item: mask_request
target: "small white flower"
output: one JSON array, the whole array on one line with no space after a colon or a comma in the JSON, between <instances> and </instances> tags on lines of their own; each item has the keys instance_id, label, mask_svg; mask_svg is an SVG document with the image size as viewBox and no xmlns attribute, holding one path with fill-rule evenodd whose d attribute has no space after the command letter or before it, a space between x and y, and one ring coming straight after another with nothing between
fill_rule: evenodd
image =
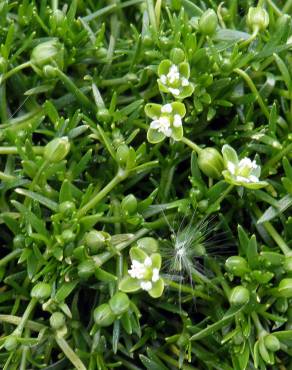
<instances>
[{"instance_id":1,"label":"small white flower","mask_svg":"<svg viewBox=\"0 0 292 370\"><path fill-rule=\"evenodd\" d=\"M161 111L163 113L170 113L172 112L172 108L171 104L166 104L162 106Z\"/></svg>"},{"instance_id":2,"label":"small white flower","mask_svg":"<svg viewBox=\"0 0 292 370\"><path fill-rule=\"evenodd\" d=\"M152 283L149 281L142 281L140 284L140 286L143 290L148 291L152 289Z\"/></svg>"},{"instance_id":3,"label":"small white flower","mask_svg":"<svg viewBox=\"0 0 292 370\"><path fill-rule=\"evenodd\" d=\"M132 263L131 268L132 269L128 270L129 275L133 278L142 279L144 276L146 270L144 264L143 264L136 260L133 260Z\"/></svg>"},{"instance_id":4,"label":"small white flower","mask_svg":"<svg viewBox=\"0 0 292 370\"><path fill-rule=\"evenodd\" d=\"M159 276L159 270L158 268L154 268L152 272L152 282L156 282L158 281L160 277Z\"/></svg>"},{"instance_id":5,"label":"small white flower","mask_svg":"<svg viewBox=\"0 0 292 370\"><path fill-rule=\"evenodd\" d=\"M144 266L148 267L152 266L152 259L150 257L146 257L144 261Z\"/></svg>"},{"instance_id":6,"label":"small white flower","mask_svg":"<svg viewBox=\"0 0 292 370\"><path fill-rule=\"evenodd\" d=\"M180 75L178 69L176 65L172 65L169 70L168 75L167 73L167 78L170 83L173 83L177 81L180 77Z\"/></svg>"},{"instance_id":7,"label":"small white flower","mask_svg":"<svg viewBox=\"0 0 292 370\"><path fill-rule=\"evenodd\" d=\"M175 114L174 116L173 125L174 127L178 127L182 126L182 120L180 116L181 115Z\"/></svg>"},{"instance_id":8,"label":"small white flower","mask_svg":"<svg viewBox=\"0 0 292 370\"><path fill-rule=\"evenodd\" d=\"M251 161L250 158L244 157L246 158L241 159L239 163L238 162L238 167L243 169L246 168L250 169L255 168L253 169L257 168L256 162L255 161Z\"/></svg>"},{"instance_id":9,"label":"small white flower","mask_svg":"<svg viewBox=\"0 0 292 370\"><path fill-rule=\"evenodd\" d=\"M162 116L157 120L152 121L150 125L151 128L158 130L158 132L162 132L165 136L170 137L172 133L172 129L170 127L170 123L169 118L165 117Z\"/></svg>"},{"instance_id":10,"label":"small white flower","mask_svg":"<svg viewBox=\"0 0 292 370\"><path fill-rule=\"evenodd\" d=\"M169 88L169 91L174 95L179 95L180 94L180 90L177 88Z\"/></svg>"},{"instance_id":11,"label":"small white flower","mask_svg":"<svg viewBox=\"0 0 292 370\"><path fill-rule=\"evenodd\" d=\"M236 180L242 182L248 183L251 182L249 178L238 175L237 177L236 175Z\"/></svg>"}]
</instances>

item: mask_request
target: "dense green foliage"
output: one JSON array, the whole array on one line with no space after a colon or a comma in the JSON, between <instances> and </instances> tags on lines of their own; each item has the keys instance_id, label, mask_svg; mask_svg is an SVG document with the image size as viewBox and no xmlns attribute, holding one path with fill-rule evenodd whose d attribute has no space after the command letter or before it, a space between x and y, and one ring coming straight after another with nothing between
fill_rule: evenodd
<instances>
[{"instance_id":1,"label":"dense green foliage","mask_svg":"<svg viewBox=\"0 0 292 370\"><path fill-rule=\"evenodd\" d=\"M291 369L292 357L292 52L292 1L268 0L255 3L249 0L205 1L183 0L77 0L67 1L1 0L0 5L0 222L1 253L0 260L0 367L5 370L28 369L66 370L125 369L135 370L198 369L238 370L251 369Z\"/></svg>"}]
</instances>

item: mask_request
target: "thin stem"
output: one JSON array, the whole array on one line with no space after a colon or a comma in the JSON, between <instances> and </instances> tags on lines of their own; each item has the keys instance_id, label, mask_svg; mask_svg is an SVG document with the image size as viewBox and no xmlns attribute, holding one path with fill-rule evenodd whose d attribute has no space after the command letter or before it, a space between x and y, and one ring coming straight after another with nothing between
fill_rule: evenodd
<instances>
[{"instance_id":1,"label":"thin stem","mask_svg":"<svg viewBox=\"0 0 292 370\"><path fill-rule=\"evenodd\" d=\"M16 249L4 257L0 260L0 267L2 267L6 265L7 263L16 258L21 254L22 250L20 249Z\"/></svg>"},{"instance_id":2,"label":"thin stem","mask_svg":"<svg viewBox=\"0 0 292 370\"><path fill-rule=\"evenodd\" d=\"M248 85L250 89L256 96L256 98L264 114L268 120L270 116L269 111L259 93L256 87L251 79L248 74L244 71L238 68L237 68L233 70L235 71L234 72L238 74L245 80Z\"/></svg>"},{"instance_id":3,"label":"thin stem","mask_svg":"<svg viewBox=\"0 0 292 370\"><path fill-rule=\"evenodd\" d=\"M256 27L253 31L252 35L247 39L243 41L239 44L239 47L245 47L249 45L257 36L259 31L260 30Z\"/></svg>"},{"instance_id":4,"label":"thin stem","mask_svg":"<svg viewBox=\"0 0 292 370\"><path fill-rule=\"evenodd\" d=\"M80 209L78 211L76 216L79 218L85 215L88 211L96 206L112 189L122 181L126 179L128 175L128 172L121 169L119 169L119 170L115 177L100 191L86 204Z\"/></svg>"},{"instance_id":5,"label":"thin stem","mask_svg":"<svg viewBox=\"0 0 292 370\"><path fill-rule=\"evenodd\" d=\"M180 292L182 292L190 294L193 296L199 297L209 301L212 301L212 298L201 291L195 289L189 286L183 285L175 282L169 279L163 278L165 284L171 288Z\"/></svg>"},{"instance_id":6,"label":"thin stem","mask_svg":"<svg viewBox=\"0 0 292 370\"><path fill-rule=\"evenodd\" d=\"M198 154L202 151L202 148L201 148L196 144L190 140L184 137L180 140L187 145L194 151Z\"/></svg>"},{"instance_id":7,"label":"thin stem","mask_svg":"<svg viewBox=\"0 0 292 370\"><path fill-rule=\"evenodd\" d=\"M3 314L5 315L0 315L0 322L5 322L14 325L18 326L20 323L22 319L22 317L20 317L12 315L7 315ZM45 325L38 323L34 321L28 320L25 324L24 326L34 331L39 332L45 329L46 327Z\"/></svg>"},{"instance_id":8,"label":"thin stem","mask_svg":"<svg viewBox=\"0 0 292 370\"><path fill-rule=\"evenodd\" d=\"M283 239L278 233L271 223L267 221L268 222L263 222L263 225L267 231L273 239L277 244L284 254L285 255L291 255L291 250L288 245L287 245ZM258 207L254 205L253 209L255 214L259 219L262 215L262 214Z\"/></svg>"},{"instance_id":9,"label":"thin stem","mask_svg":"<svg viewBox=\"0 0 292 370\"><path fill-rule=\"evenodd\" d=\"M33 297L29 303L23 315L22 316L21 320L17 327L14 331L13 333L17 336L21 336L22 333L27 321L28 321L29 317L38 301L37 300L37 299Z\"/></svg>"},{"instance_id":10,"label":"thin stem","mask_svg":"<svg viewBox=\"0 0 292 370\"><path fill-rule=\"evenodd\" d=\"M259 318L256 312L254 310L252 313L251 311L251 316L253 320L258 333L258 335L259 337L261 333L262 334L265 331L262 326L260 322Z\"/></svg>"},{"instance_id":11,"label":"thin stem","mask_svg":"<svg viewBox=\"0 0 292 370\"><path fill-rule=\"evenodd\" d=\"M230 184L228 187L215 202L216 203L211 204L208 208L206 212L206 215L208 215L216 211L216 209L221 203L226 196L230 193L234 186L235 185Z\"/></svg>"},{"instance_id":12,"label":"thin stem","mask_svg":"<svg viewBox=\"0 0 292 370\"><path fill-rule=\"evenodd\" d=\"M1 171L0 172L0 180L5 181L11 181L16 179L16 177L5 173Z\"/></svg>"},{"instance_id":13,"label":"thin stem","mask_svg":"<svg viewBox=\"0 0 292 370\"><path fill-rule=\"evenodd\" d=\"M56 12L54 11L58 10L58 0L52 0L51 4L53 12Z\"/></svg>"},{"instance_id":14,"label":"thin stem","mask_svg":"<svg viewBox=\"0 0 292 370\"><path fill-rule=\"evenodd\" d=\"M59 69L58 68L54 68L54 70L57 75L61 80L70 93L71 92L81 104L94 111L96 111L96 107L95 106L92 102L75 84L70 78Z\"/></svg>"},{"instance_id":15,"label":"thin stem","mask_svg":"<svg viewBox=\"0 0 292 370\"><path fill-rule=\"evenodd\" d=\"M0 155L5 154L9 155L10 154L18 154L18 148L13 146L0 146ZM43 154L44 148L45 147L40 146L36 146L32 148L34 153L37 154Z\"/></svg>"},{"instance_id":16,"label":"thin stem","mask_svg":"<svg viewBox=\"0 0 292 370\"><path fill-rule=\"evenodd\" d=\"M281 158L292 151L292 143L286 146L286 147L276 154L267 162L266 163L263 168L262 173L263 176L267 176L269 173L269 169L275 165Z\"/></svg>"},{"instance_id":17,"label":"thin stem","mask_svg":"<svg viewBox=\"0 0 292 370\"><path fill-rule=\"evenodd\" d=\"M0 84L7 79L16 73L25 68L30 67L31 67L31 62L29 61L21 64L12 69L5 74L1 76L0 83Z\"/></svg>"},{"instance_id":18,"label":"thin stem","mask_svg":"<svg viewBox=\"0 0 292 370\"><path fill-rule=\"evenodd\" d=\"M56 337L55 339L57 343L62 350L65 355L75 367L78 370L86 370L86 368L82 361L80 359L75 353L72 349L68 344L66 340L62 337Z\"/></svg>"}]
</instances>

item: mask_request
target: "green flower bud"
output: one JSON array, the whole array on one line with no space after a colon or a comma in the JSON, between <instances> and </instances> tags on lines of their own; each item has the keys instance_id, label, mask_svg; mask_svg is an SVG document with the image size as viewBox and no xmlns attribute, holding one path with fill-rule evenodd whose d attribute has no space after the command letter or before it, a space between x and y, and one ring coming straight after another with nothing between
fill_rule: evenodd
<instances>
[{"instance_id":1,"label":"green flower bud","mask_svg":"<svg viewBox=\"0 0 292 370\"><path fill-rule=\"evenodd\" d=\"M61 237L64 243L68 243L74 240L75 239L75 235L72 230L68 229L62 232Z\"/></svg>"},{"instance_id":2,"label":"green flower bud","mask_svg":"<svg viewBox=\"0 0 292 370\"><path fill-rule=\"evenodd\" d=\"M39 300L43 300L49 298L52 290L50 285L47 283L40 282L42 283L38 283L32 288L31 293L31 297L36 298Z\"/></svg>"},{"instance_id":3,"label":"green flower bud","mask_svg":"<svg viewBox=\"0 0 292 370\"><path fill-rule=\"evenodd\" d=\"M59 162L65 158L69 152L70 148L70 144L67 136L59 138L56 138L51 141L45 146L44 153L44 158L50 162L54 163Z\"/></svg>"},{"instance_id":4,"label":"green flower bud","mask_svg":"<svg viewBox=\"0 0 292 370\"><path fill-rule=\"evenodd\" d=\"M15 236L13 240L13 246L17 249L21 249L25 247L25 236L22 234L19 234L15 235Z\"/></svg>"},{"instance_id":5,"label":"green flower bud","mask_svg":"<svg viewBox=\"0 0 292 370\"><path fill-rule=\"evenodd\" d=\"M17 348L18 342L17 337L13 335L11 335L7 337L4 343L4 348L8 351L10 352L15 350Z\"/></svg>"},{"instance_id":6,"label":"green flower bud","mask_svg":"<svg viewBox=\"0 0 292 370\"><path fill-rule=\"evenodd\" d=\"M64 22L66 19L66 17L63 11L59 9L54 10L54 11L50 17L49 22L51 29L54 31L56 28L61 27L63 26Z\"/></svg>"},{"instance_id":7,"label":"green flower bud","mask_svg":"<svg viewBox=\"0 0 292 370\"><path fill-rule=\"evenodd\" d=\"M212 9L209 9L203 13L199 20L199 32L203 34L204 35L212 36L215 32L218 24L218 20L216 12Z\"/></svg>"},{"instance_id":8,"label":"green flower bud","mask_svg":"<svg viewBox=\"0 0 292 370\"><path fill-rule=\"evenodd\" d=\"M264 337L264 343L267 349L273 352L275 352L279 350L280 348L280 342L277 337L271 334L270 334Z\"/></svg>"},{"instance_id":9,"label":"green flower bud","mask_svg":"<svg viewBox=\"0 0 292 370\"><path fill-rule=\"evenodd\" d=\"M107 123L110 122L111 118L111 114L109 112L107 108L101 108L99 109L98 110L98 111L96 115L96 117L98 120L99 121Z\"/></svg>"},{"instance_id":10,"label":"green flower bud","mask_svg":"<svg viewBox=\"0 0 292 370\"><path fill-rule=\"evenodd\" d=\"M249 301L250 295L250 294L248 289L242 286L236 286L236 287L232 289L229 300L231 305L233 305L240 306L245 304Z\"/></svg>"},{"instance_id":11,"label":"green flower bud","mask_svg":"<svg viewBox=\"0 0 292 370\"><path fill-rule=\"evenodd\" d=\"M170 54L170 58L173 63L177 65L185 60L185 54L183 50L179 48L175 48L171 50Z\"/></svg>"},{"instance_id":12,"label":"green flower bud","mask_svg":"<svg viewBox=\"0 0 292 370\"><path fill-rule=\"evenodd\" d=\"M130 148L125 144L121 144L117 149L117 160L120 165L125 166L127 162L129 154Z\"/></svg>"},{"instance_id":13,"label":"green flower bud","mask_svg":"<svg viewBox=\"0 0 292 370\"><path fill-rule=\"evenodd\" d=\"M95 264L93 260L87 259L89 260L82 261L78 266L78 276L83 279L87 279L92 275L94 274L96 268Z\"/></svg>"},{"instance_id":14,"label":"green flower bud","mask_svg":"<svg viewBox=\"0 0 292 370\"><path fill-rule=\"evenodd\" d=\"M288 256L290 257L285 257L285 260L283 265L284 269L287 273L292 273L292 256Z\"/></svg>"},{"instance_id":15,"label":"green flower bud","mask_svg":"<svg viewBox=\"0 0 292 370\"><path fill-rule=\"evenodd\" d=\"M65 325L66 321L65 315L63 313L59 312L54 312L51 316L49 322L50 320L50 326L55 330L61 329Z\"/></svg>"},{"instance_id":16,"label":"green flower bud","mask_svg":"<svg viewBox=\"0 0 292 370\"><path fill-rule=\"evenodd\" d=\"M92 253L94 253L98 252L101 248L105 246L106 241L110 239L110 235L104 232L101 232L96 230L92 230L87 233L86 233L84 241L85 241L85 243L88 247Z\"/></svg>"},{"instance_id":17,"label":"green flower bud","mask_svg":"<svg viewBox=\"0 0 292 370\"><path fill-rule=\"evenodd\" d=\"M263 31L261 30L265 30L268 27L269 23L269 16L267 12L264 8L258 7L250 7L248 11L247 18L247 25L253 30L257 29Z\"/></svg>"},{"instance_id":18,"label":"green flower bud","mask_svg":"<svg viewBox=\"0 0 292 370\"><path fill-rule=\"evenodd\" d=\"M230 272L235 276L241 277L245 275L249 270L247 262L243 257L239 256L231 256L226 260L225 265L226 269Z\"/></svg>"},{"instance_id":19,"label":"green flower bud","mask_svg":"<svg viewBox=\"0 0 292 370\"><path fill-rule=\"evenodd\" d=\"M63 45L56 40L49 40L38 45L34 48L31 54L31 58L30 58L32 65L40 69L47 65L51 65L58 68L62 70L64 65L64 50Z\"/></svg>"},{"instance_id":20,"label":"green flower bud","mask_svg":"<svg viewBox=\"0 0 292 370\"><path fill-rule=\"evenodd\" d=\"M289 306L288 307L288 302L287 298L281 297L277 299L275 303L275 307L277 311L281 313L285 313L287 310Z\"/></svg>"},{"instance_id":21,"label":"green flower bud","mask_svg":"<svg viewBox=\"0 0 292 370\"><path fill-rule=\"evenodd\" d=\"M198 165L201 171L207 176L216 179L220 178L224 169L224 164L222 156L215 148L206 148L201 151L198 156Z\"/></svg>"},{"instance_id":22,"label":"green flower bud","mask_svg":"<svg viewBox=\"0 0 292 370\"><path fill-rule=\"evenodd\" d=\"M117 316L121 315L127 311L128 311L130 303L130 301L127 295L128 294L126 294L122 292L119 292L115 294L114 295L109 301L109 305L113 313Z\"/></svg>"},{"instance_id":23,"label":"green flower bud","mask_svg":"<svg viewBox=\"0 0 292 370\"><path fill-rule=\"evenodd\" d=\"M123 199L121 203L121 207L123 211L131 215L132 214L136 213L137 209L137 201L136 197L132 194L130 194L123 198Z\"/></svg>"},{"instance_id":24,"label":"green flower bud","mask_svg":"<svg viewBox=\"0 0 292 370\"><path fill-rule=\"evenodd\" d=\"M59 212L63 215L67 217L72 215L72 213L76 210L76 206L75 206L74 202L70 201L66 201L59 204Z\"/></svg>"},{"instance_id":25,"label":"green flower bud","mask_svg":"<svg viewBox=\"0 0 292 370\"><path fill-rule=\"evenodd\" d=\"M94 310L94 320L97 325L101 327L105 327L109 326L114 322L115 318L115 316L110 307L109 304L106 303L101 305Z\"/></svg>"},{"instance_id":26,"label":"green flower bud","mask_svg":"<svg viewBox=\"0 0 292 370\"><path fill-rule=\"evenodd\" d=\"M281 297L292 298L292 278L284 278L286 279L282 279L278 287L278 291Z\"/></svg>"}]
</instances>

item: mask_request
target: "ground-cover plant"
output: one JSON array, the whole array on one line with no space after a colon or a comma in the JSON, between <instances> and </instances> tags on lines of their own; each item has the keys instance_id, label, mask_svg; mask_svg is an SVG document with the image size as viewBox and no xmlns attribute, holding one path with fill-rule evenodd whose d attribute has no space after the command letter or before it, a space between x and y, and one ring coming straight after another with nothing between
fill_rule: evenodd
<instances>
[{"instance_id":1,"label":"ground-cover plant","mask_svg":"<svg viewBox=\"0 0 292 370\"><path fill-rule=\"evenodd\" d=\"M241 370L248 369L290 369L292 360L292 55L292 1L251 1L133 0L11 1L0 1L0 231L1 245L0 268L0 365L2 369L128 369L132 370L199 369Z\"/></svg>"}]
</instances>

